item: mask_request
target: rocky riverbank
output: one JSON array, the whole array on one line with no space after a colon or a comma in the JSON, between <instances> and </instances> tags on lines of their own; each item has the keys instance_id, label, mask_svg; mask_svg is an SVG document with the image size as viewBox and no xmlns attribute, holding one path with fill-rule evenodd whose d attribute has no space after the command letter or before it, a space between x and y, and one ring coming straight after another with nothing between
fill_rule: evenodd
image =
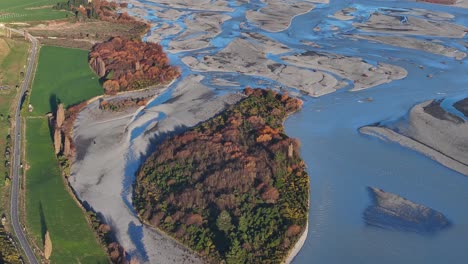
<instances>
[{"instance_id":1,"label":"rocky riverbank","mask_svg":"<svg viewBox=\"0 0 468 264\"><path fill-rule=\"evenodd\" d=\"M125 203L132 198L125 194L131 187L134 175L126 168L134 161L138 160L147 153L150 143L160 140L168 134L183 130L211 117L228 105L240 99L239 95L229 95L217 97L207 88L197 83L202 80L202 76L191 76L179 83L174 92L172 100L163 101L156 106L145 109L129 108L124 111L104 111L100 109L100 102L96 100L85 108L78 116L74 130L74 139L76 146L77 156L72 168L72 174L70 181L79 198L102 216L115 232L115 236L129 254L137 258L142 262L159 263L201 263L200 259L187 250L158 232L143 225L135 215L130 203ZM132 143L130 141L131 136L129 132L151 120L156 115L165 116L164 120L151 124L152 129L148 130ZM143 116L136 123L132 122L137 115ZM139 93L133 96L141 97L143 95ZM157 94L161 94L162 90L158 89Z\"/></svg>"}]
</instances>

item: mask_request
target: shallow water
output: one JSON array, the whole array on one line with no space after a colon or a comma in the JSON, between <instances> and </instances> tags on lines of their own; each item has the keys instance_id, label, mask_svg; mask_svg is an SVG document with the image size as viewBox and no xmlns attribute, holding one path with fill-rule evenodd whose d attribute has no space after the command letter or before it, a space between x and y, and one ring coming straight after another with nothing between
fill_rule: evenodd
<instances>
[{"instance_id":1,"label":"shallow water","mask_svg":"<svg viewBox=\"0 0 468 264\"><path fill-rule=\"evenodd\" d=\"M241 30L240 23L246 22L245 11L259 8L261 2L255 1L251 4L239 4L235 1L229 1L236 11L225 13L234 17L223 24L223 32L211 41L213 46L199 51L182 52L170 56L172 62L182 68L183 78L194 72L181 62L181 57L213 54L224 48L243 31L258 32L285 44L297 52L312 50L362 57L369 62L384 62L404 67L408 72L408 78L359 92L349 92L347 87L335 93L318 98L303 96L305 103L303 110L290 117L286 123L287 135L301 139L302 155L308 166L311 185L309 231L305 244L293 263L468 263L468 178L446 168L416 152L360 134L356 130L362 126L378 122L391 122L404 116L411 107L426 100L449 97L442 106L455 114L457 110L450 106L456 99L468 96L468 68L466 59L461 62L448 58L420 51L373 43L363 40L355 41L345 37L346 33L361 33L352 27L352 23L365 21L373 11L382 8L396 8L403 11L412 8L420 8L451 13L456 17L450 22L468 25L468 10L459 8L402 1L365 1L343 0L319 5L309 13L296 17L289 29L278 33L265 32L248 22ZM453 227L431 236L366 227L361 215L371 201L365 188L369 186L381 188L442 212L453 223ZM220 94L239 90L248 85L254 87L278 87L282 85L261 77L243 76L236 73L211 73L201 73L207 78L202 82ZM328 16L339 10L350 6L358 8L352 21L340 21ZM129 161L124 188L128 188L134 178L132 174L140 164L140 160ZM220 77L238 82L241 86L231 87L210 85L212 79ZM157 18L152 11L144 18L156 22L178 23L184 29L185 15L177 21L168 21ZM466 52L466 48L457 40L430 37ZM145 125L130 132L133 140L145 132ZM301 40L313 41L322 47L315 48L301 44ZM169 36L160 42L165 48L175 36ZM145 0L139 0L146 5L161 5ZM162 98L170 98L172 91L171 87ZM148 108L163 102L156 99ZM127 200L130 192L124 192L122 199ZM363 98L372 98L373 102L362 102ZM314 26L320 26L321 32L313 31ZM338 31L329 30L333 26L339 27ZM132 237L141 237L140 230L135 230L139 234ZM275 60L280 56L270 56ZM429 73L434 78L426 78ZM155 119L164 117L155 115Z\"/></svg>"}]
</instances>

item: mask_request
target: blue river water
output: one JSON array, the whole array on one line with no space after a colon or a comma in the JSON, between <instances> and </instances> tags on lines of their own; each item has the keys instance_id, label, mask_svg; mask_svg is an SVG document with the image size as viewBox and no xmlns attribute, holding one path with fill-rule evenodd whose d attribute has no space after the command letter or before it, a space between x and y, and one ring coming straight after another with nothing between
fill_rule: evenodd
<instances>
[{"instance_id":1,"label":"blue river water","mask_svg":"<svg viewBox=\"0 0 468 264\"><path fill-rule=\"evenodd\" d=\"M289 29L276 33L267 32L248 22L245 17L246 10L256 10L263 5L259 0L241 4L236 1L229 1L234 12L226 12L233 18L222 24L223 31L211 41L212 47L199 51L181 52L170 55L171 62L181 67L184 77L194 73L205 75L204 83L218 93L235 92L246 86L258 87L281 86L280 84L261 77L219 72L197 73L181 62L181 58L188 55L198 57L216 53L225 47L243 31L250 31L260 33L286 45L296 52L311 50L361 57L370 63L384 62L404 67L409 75L404 79L359 92L350 92L348 87L331 94L316 98L301 96L305 103L302 110L288 119L286 123L286 131L289 136L300 139L303 158L308 166L311 184L309 233L303 248L294 260L295 264L320 263L468 263L468 178L447 168L416 152L360 134L359 127L381 121L390 122L405 116L411 107L426 100L447 98L442 105L448 111L463 116L450 105L457 100L468 96L468 60L457 61L453 59L416 50L378 44L363 40L356 41L346 37L347 33L363 33L353 27L352 23L365 21L372 12L386 8L405 10L417 8L449 13L455 16L450 22L468 26L468 9L406 1L377 0L371 1L344 0L340 1L332 0L330 4L319 4L311 12L294 18ZM381 188L442 212L454 225L450 228L431 236L367 227L362 218L362 213L371 202L366 190L368 186ZM346 7L356 7L355 20L341 21L329 16ZM460 41L439 37L430 37L440 41L445 45L468 51L462 43L468 41L467 36ZM177 23L185 30L184 20L191 15L184 16L176 21L160 19L151 10L145 18L153 22ZM239 82L240 87L227 87L212 85L210 80L222 78ZM160 40L165 49L176 35ZM132 132L132 139L144 132L144 126ZM314 41L320 48L303 45L303 41ZM142 4L163 6L148 0L139 0ZM320 33L312 30L320 25ZM331 31L332 26L339 27L338 31ZM365 102L364 98L372 98L372 102ZM170 88L165 96L170 97ZM425 39L424 35L415 37ZM152 105L160 103L157 99ZM241 28L241 22L247 23Z\"/></svg>"}]
</instances>

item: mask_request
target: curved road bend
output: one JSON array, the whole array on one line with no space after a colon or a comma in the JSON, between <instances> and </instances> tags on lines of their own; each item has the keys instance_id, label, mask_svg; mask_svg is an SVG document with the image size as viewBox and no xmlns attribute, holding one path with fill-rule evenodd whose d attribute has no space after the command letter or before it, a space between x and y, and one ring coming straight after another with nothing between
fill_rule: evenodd
<instances>
[{"instance_id":1,"label":"curved road bend","mask_svg":"<svg viewBox=\"0 0 468 264\"><path fill-rule=\"evenodd\" d=\"M20 116L21 108L21 102L24 97L25 93L30 85L34 73L34 69L38 47L38 40L29 34L28 33L28 38L32 45L31 51L28 60L27 70L25 74L25 78L22 84L18 103L15 114L15 124L14 133L15 137L14 144L14 150L12 182L11 201L11 218L14 231L27 258L27 261L31 264L39 264L30 245L29 245L20 223L19 214L19 205L20 179L19 179L21 172L21 120ZM12 31L22 35L25 32L9 28Z\"/></svg>"}]
</instances>

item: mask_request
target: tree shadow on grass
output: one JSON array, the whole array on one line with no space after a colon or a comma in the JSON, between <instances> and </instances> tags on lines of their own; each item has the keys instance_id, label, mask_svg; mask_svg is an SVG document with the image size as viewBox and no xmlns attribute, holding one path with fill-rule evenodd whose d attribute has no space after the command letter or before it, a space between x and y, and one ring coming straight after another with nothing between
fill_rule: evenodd
<instances>
[{"instance_id":1,"label":"tree shadow on grass","mask_svg":"<svg viewBox=\"0 0 468 264\"><path fill-rule=\"evenodd\" d=\"M45 216L43 209L42 202L40 202L39 207L39 211L41 227L41 236L43 246L45 242L45 237L47 230L48 230L46 221Z\"/></svg>"},{"instance_id":2,"label":"tree shadow on grass","mask_svg":"<svg viewBox=\"0 0 468 264\"><path fill-rule=\"evenodd\" d=\"M49 98L49 106L50 104L51 113L55 118L57 110L59 104L61 103L60 99L55 95L57 94L51 94ZM49 132L52 142L54 142L55 126L55 121L51 122L51 119L48 120L49 128Z\"/></svg>"},{"instance_id":3,"label":"tree shadow on grass","mask_svg":"<svg viewBox=\"0 0 468 264\"><path fill-rule=\"evenodd\" d=\"M54 113L57 111L57 108L60 103L60 99L58 98L57 98L56 94L51 94L49 98L49 103L51 112Z\"/></svg>"}]
</instances>

